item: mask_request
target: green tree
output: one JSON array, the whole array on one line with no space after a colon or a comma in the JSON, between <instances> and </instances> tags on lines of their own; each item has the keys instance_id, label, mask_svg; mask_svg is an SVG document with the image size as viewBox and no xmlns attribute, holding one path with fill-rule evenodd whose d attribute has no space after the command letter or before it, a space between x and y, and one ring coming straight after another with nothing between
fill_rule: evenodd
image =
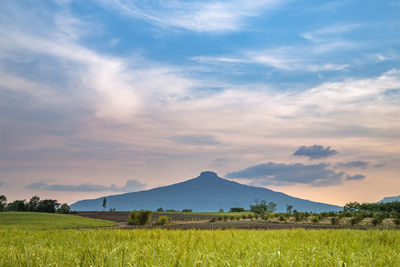
<instances>
[{"instance_id":1,"label":"green tree","mask_svg":"<svg viewBox=\"0 0 400 267\"><path fill-rule=\"evenodd\" d=\"M37 211L37 209L39 206L40 202L40 198L37 196L33 196L30 200L27 205L27 210L32 212Z\"/></svg>"},{"instance_id":2,"label":"green tree","mask_svg":"<svg viewBox=\"0 0 400 267\"><path fill-rule=\"evenodd\" d=\"M63 203L57 210L57 213L68 214L70 212L70 208L68 204L67 203Z\"/></svg>"},{"instance_id":3,"label":"green tree","mask_svg":"<svg viewBox=\"0 0 400 267\"><path fill-rule=\"evenodd\" d=\"M27 204L25 200L15 200L14 202L8 203L7 208L8 211L27 211Z\"/></svg>"},{"instance_id":4,"label":"green tree","mask_svg":"<svg viewBox=\"0 0 400 267\"><path fill-rule=\"evenodd\" d=\"M256 202L256 205L250 205L250 210L255 213L260 215L264 215L266 213L271 213L275 212L277 204L273 202L269 202L268 205L265 200L260 200L262 201Z\"/></svg>"},{"instance_id":5,"label":"green tree","mask_svg":"<svg viewBox=\"0 0 400 267\"><path fill-rule=\"evenodd\" d=\"M292 213L293 207L293 205L286 205L286 209L287 213Z\"/></svg>"},{"instance_id":6,"label":"green tree","mask_svg":"<svg viewBox=\"0 0 400 267\"><path fill-rule=\"evenodd\" d=\"M57 200L47 199L40 201L36 211L40 212L55 213L60 204L60 203L57 202Z\"/></svg>"},{"instance_id":7,"label":"green tree","mask_svg":"<svg viewBox=\"0 0 400 267\"><path fill-rule=\"evenodd\" d=\"M4 211L6 207L7 203L7 199L5 195L0 195L0 211Z\"/></svg>"},{"instance_id":8,"label":"green tree","mask_svg":"<svg viewBox=\"0 0 400 267\"><path fill-rule=\"evenodd\" d=\"M106 207L107 199L105 198L103 198L103 204L102 202L103 211L105 211Z\"/></svg>"}]
</instances>

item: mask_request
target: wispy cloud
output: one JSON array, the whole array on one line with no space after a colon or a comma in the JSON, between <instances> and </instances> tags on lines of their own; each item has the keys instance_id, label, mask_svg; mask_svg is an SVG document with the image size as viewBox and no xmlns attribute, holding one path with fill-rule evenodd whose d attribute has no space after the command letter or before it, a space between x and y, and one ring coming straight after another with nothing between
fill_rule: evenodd
<instances>
[{"instance_id":1,"label":"wispy cloud","mask_svg":"<svg viewBox=\"0 0 400 267\"><path fill-rule=\"evenodd\" d=\"M303 45L293 46L285 46L254 51L247 51L239 53L239 55L229 55L213 57L207 56L199 56L191 57L191 60L206 64L219 64L223 63L228 64L253 64L266 66L285 71L312 72L337 71L341 71L350 67L350 64L342 64L332 63L325 61L321 61L320 56L324 54L330 53L337 50L345 50L354 48L356 46L351 43L343 41L338 41L327 44L315 44L308 46Z\"/></svg>"},{"instance_id":2,"label":"wispy cloud","mask_svg":"<svg viewBox=\"0 0 400 267\"><path fill-rule=\"evenodd\" d=\"M264 11L272 8L283 2L281 1L272 0L236 1L217 1L213 0L203 1L132 1L106 0L102 0L101 3L107 7L115 9L125 15L144 20L154 24L160 27L171 27L184 29L199 32L220 32L237 30L243 27L246 18L257 16L261 15Z\"/></svg>"},{"instance_id":3,"label":"wispy cloud","mask_svg":"<svg viewBox=\"0 0 400 267\"><path fill-rule=\"evenodd\" d=\"M357 24L341 24L337 25L332 25L317 29L312 31L302 33L299 35L304 38L313 42L320 42L327 41L327 39L332 40L332 37L336 37L339 34L346 33L354 30L364 26L365 25Z\"/></svg>"},{"instance_id":4,"label":"wispy cloud","mask_svg":"<svg viewBox=\"0 0 400 267\"><path fill-rule=\"evenodd\" d=\"M355 168L366 169L369 165L369 163L364 161L357 160L357 161L344 162L338 163L333 167L337 168Z\"/></svg>"},{"instance_id":5,"label":"wispy cloud","mask_svg":"<svg viewBox=\"0 0 400 267\"><path fill-rule=\"evenodd\" d=\"M24 188L31 190L38 190L57 191L80 192L105 192L109 191L116 192L129 192L138 191L144 189L147 185L135 179L129 179L124 186L119 186L112 184L110 186L88 183L76 185L56 184L49 184L43 181L36 182L28 185Z\"/></svg>"}]
</instances>

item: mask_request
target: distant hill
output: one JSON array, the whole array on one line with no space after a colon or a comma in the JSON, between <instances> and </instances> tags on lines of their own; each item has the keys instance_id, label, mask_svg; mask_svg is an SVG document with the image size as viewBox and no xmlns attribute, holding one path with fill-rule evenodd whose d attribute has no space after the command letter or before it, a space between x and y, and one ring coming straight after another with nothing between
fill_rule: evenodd
<instances>
[{"instance_id":1,"label":"distant hill","mask_svg":"<svg viewBox=\"0 0 400 267\"><path fill-rule=\"evenodd\" d=\"M342 207L292 197L283 193L277 192L264 188L249 186L245 185L218 177L216 173L207 171L201 173L198 177L179 183L143 191L107 196L107 209L114 208L119 211L127 211L141 209L155 210L160 207L167 209L172 209L181 210L185 208L193 209L193 211L217 211L221 208L226 211L233 207L242 207L248 209L255 199L277 202L277 211L282 212L286 211L286 204L293 205L294 209L300 211L312 211L316 212L329 211L337 211L342 209ZM72 210L81 211L99 211L103 209L102 206L103 197L95 199L81 200L71 205Z\"/></svg>"},{"instance_id":2,"label":"distant hill","mask_svg":"<svg viewBox=\"0 0 400 267\"><path fill-rule=\"evenodd\" d=\"M400 201L400 196L395 196L391 197L386 197L379 201L378 203L385 203L389 202Z\"/></svg>"}]
</instances>

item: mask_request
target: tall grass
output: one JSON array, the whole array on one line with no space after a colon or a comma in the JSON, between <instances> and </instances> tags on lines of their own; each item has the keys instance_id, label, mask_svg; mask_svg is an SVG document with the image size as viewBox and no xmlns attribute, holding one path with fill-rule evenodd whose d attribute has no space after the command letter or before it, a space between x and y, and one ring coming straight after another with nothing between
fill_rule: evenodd
<instances>
[{"instance_id":1,"label":"tall grass","mask_svg":"<svg viewBox=\"0 0 400 267\"><path fill-rule=\"evenodd\" d=\"M270 231L248 230L217 230L213 231L193 230L162 230L158 229L126 230L84 230L44 231L0 230L0 266L400 266L400 232L386 230L382 231L336 230L276 230Z\"/></svg>"}]
</instances>

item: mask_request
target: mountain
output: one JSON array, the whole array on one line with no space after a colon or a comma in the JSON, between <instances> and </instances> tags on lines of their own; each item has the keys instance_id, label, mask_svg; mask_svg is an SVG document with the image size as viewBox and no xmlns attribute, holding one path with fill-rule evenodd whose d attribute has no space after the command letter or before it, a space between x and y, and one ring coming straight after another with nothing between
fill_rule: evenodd
<instances>
[{"instance_id":1,"label":"mountain","mask_svg":"<svg viewBox=\"0 0 400 267\"><path fill-rule=\"evenodd\" d=\"M385 203L389 202L400 201L400 194L399 196L387 197L384 198L377 203Z\"/></svg>"},{"instance_id":2,"label":"mountain","mask_svg":"<svg viewBox=\"0 0 400 267\"><path fill-rule=\"evenodd\" d=\"M207 171L202 173L196 178L167 186L136 192L107 196L107 208L114 208L119 211L127 211L141 209L155 210L160 207L179 210L186 208L196 211L217 211L221 208L227 211L232 207L242 207L247 209L252 204L254 204L255 199L264 200L268 202L272 201L276 203L278 212L282 212L286 211L286 204L293 206L295 210L302 211L313 211L317 212L328 211L337 211L342 209L341 207L292 197L283 193L277 192L264 188L249 186L245 185L218 177L216 173ZM81 200L71 205L71 210L82 211L98 211L102 210L103 197L95 199Z\"/></svg>"}]
</instances>

